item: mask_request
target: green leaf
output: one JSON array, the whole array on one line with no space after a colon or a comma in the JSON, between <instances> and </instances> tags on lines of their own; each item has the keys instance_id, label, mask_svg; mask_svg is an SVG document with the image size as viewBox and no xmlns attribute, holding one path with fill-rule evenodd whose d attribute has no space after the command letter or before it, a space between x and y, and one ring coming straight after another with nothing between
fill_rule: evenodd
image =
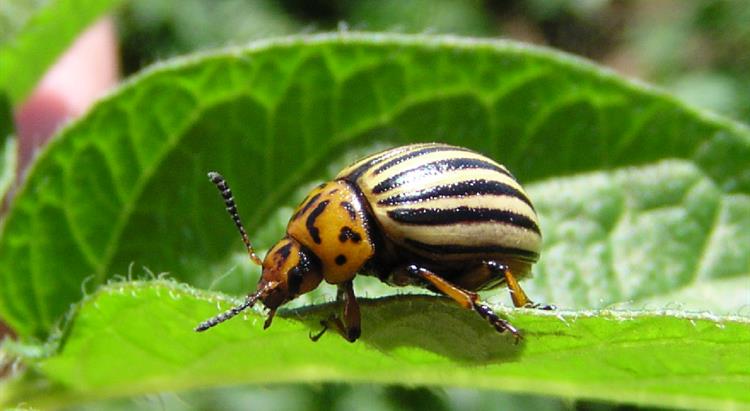
<instances>
[{"instance_id":1,"label":"green leaf","mask_svg":"<svg viewBox=\"0 0 750 411\"><path fill-rule=\"evenodd\" d=\"M100 16L120 3L122 0L34 0L30 1L18 0L5 0L0 8L0 27L4 28L0 44L0 90L7 92L13 104L17 104L23 100L46 70L65 49L70 45L77 35Z\"/></svg>"},{"instance_id":2,"label":"green leaf","mask_svg":"<svg viewBox=\"0 0 750 411\"><path fill-rule=\"evenodd\" d=\"M313 344L306 335L319 329L317 322L334 308L328 305L282 313L267 332L262 329L263 317L258 313L248 313L246 319L199 334L192 331L192 325L227 305L226 299L165 281L112 284L84 302L59 354L36 363L35 369L53 384L33 393L17 392L32 405L43 408L77 401L171 390L242 383L269 384L298 381L372 382L502 389L577 398L593 398L673 407L726 408L750 405L750 355L750 319L670 312L577 311L549 312L504 309L500 311L527 332L518 346L512 337L498 334L479 317L443 298L404 296L362 301L363 336L352 345L333 333ZM27 378L25 387L33 387L33 377Z\"/></svg>"},{"instance_id":3,"label":"green leaf","mask_svg":"<svg viewBox=\"0 0 750 411\"><path fill-rule=\"evenodd\" d=\"M729 316L748 304L750 257L750 131L739 124L687 107L665 94L563 54L507 42L465 40L449 37L342 34L282 39L161 64L133 79L60 134L40 157L14 201L0 237L0 315L30 344L47 337L84 293L115 277L130 277L133 272L166 273L193 286L240 294L252 289L259 273L249 265L214 187L206 181L205 171L218 170L227 177L255 243L262 250L281 237L292 207L316 182L334 175L347 162L379 148L421 141L442 141L474 148L507 165L527 188L539 212L546 243L533 278L523 283L532 298L579 312L608 335L627 334L630 321L611 321L611 314L591 314L588 310L604 308L702 310ZM315 358L317 347L307 343L299 325L282 321L262 336L299 349L299 356ZM684 405L677 397L695 398L685 383L673 394L661 389L634 399L632 391L611 389L606 398L647 403ZM458 385L475 366L458 366L446 356L451 346L429 357L440 365L420 373L442 375L444 385ZM148 315L171 342L194 323L155 306ZM401 382L419 373L405 367L389 376L369 372L391 357L370 353L356 366L379 381ZM556 320L539 313L518 312L519 325L530 333L552 328ZM214 365L227 371L227 383L245 381L265 365L260 359L255 368L241 367L231 360ZM367 278L357 278L357 294L373 297L399 291ZM173 376L142 390L177 388L190 371L175 365ZM711 369L717 380L741 382L747 376L722 363ZM331 286L297 299L298 306L331 299ZM603 397L580 387L575 373L562 373L559 383L576 385L576 395ZM352 359L366 348L341 343L335 352ZM713 401L726 394L735 402L746 399L730 389L701 394ZM63 341L62 352L84 335L76 324ZM483 386L527 391L532 384L505 387L499 379ZM118 386L98 386L102 396L126 394ZM507 292L500 290L484 296L491 302L507 302ZM232 345L234 328L210 336ZM688 316L683 313L642 325L647 328ZM325 379L304 373L284 377L286 381ZM739 319L728 339L743 335L746 324ZM388 327L376 317L365 324L376 331ZM205 300L200 296L180 299L189 307ZM54 366L40 365L38 373L52 377ZM686 357L664 357L665 367ZM655 315L630 313L636 322ZM597 338L590 335L579 343L592 346ZM680 340L701 339L684 330ZM139 339L154 336L141 325ZM116 358L136 362L132 351ZM214 311L206 308L195 315L199 320ZM133 305L145 303L136 295L128 297ZM641 359L625 356L619 361L641 363ZM118 311L119 307L100 304L98 309ZM41 364L73 358L64 354ZM601 376L598 384L607 385L608 376ZM527 367L525 356L516 366Z\"/></svg>"}]
</instances>

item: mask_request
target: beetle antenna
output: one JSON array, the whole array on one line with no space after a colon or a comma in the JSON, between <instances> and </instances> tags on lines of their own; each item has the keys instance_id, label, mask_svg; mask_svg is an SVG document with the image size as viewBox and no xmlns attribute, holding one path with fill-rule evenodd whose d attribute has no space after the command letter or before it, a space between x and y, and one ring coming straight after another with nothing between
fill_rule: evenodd
<instances>
[{"instance_id":1,"label":"beetle antenna","mask_svg":"<svg viewBox=\"0 0 750 411\"><path fill-rule=\"evenodd\" d=\"M262 262L255 252L250 242L249 238L240 218L231 190L223 176L216 172L211 171L208 174L210 181L215 184L224 200L226 207L226 209L240 233L250 258L256 265L262 266Z\"/></svg>"},{"instance_id":2,"label":"beetle antenna","mask_svg":"<svg viewBox=\"0 0 750 411\"><path fill-rule=\"evenodd\" d=\"M278 285L278 282L273 281L264 285L261 289L257 290L254 294L248 295L243 303L211 318L201 323L193 329L194 331L201 332L213 327L235 316L246 309L252 307L258 300L263 298Z\"/></svg>"}]
</instances>

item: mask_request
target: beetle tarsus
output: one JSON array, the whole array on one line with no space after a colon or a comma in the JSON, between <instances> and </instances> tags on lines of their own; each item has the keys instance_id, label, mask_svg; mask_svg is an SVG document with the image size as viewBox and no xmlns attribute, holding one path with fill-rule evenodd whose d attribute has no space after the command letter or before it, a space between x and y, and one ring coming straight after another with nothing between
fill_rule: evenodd
<instances>
[{"instance_id":1,"label":"beetle tarsus","mask_svg":"<svg viewBox=\"0 0 750 411\"><path fill-rule=\"evenodd\" d=\"M504 277L506 283L515 307L522 308L520 307L544 310L556 310L556 306L554 305L535 303L530 299L528 297L507 265L495 261L491 260L484 263L495 275Z\"/></svg>"},{"instance_id":2,"label":"beetle tarsus","mask_svg":"<svg viewBox=\"0 0 750 411\"><path fill-rule=\"evenodd\" d=\"M557 306L555 305L551 305L538 303L534 303L530 301L529 302L529 303L523 307L526 308L535 309L547 311L552 311L557 310Z\"/></svg>"},{"instance_id":3,"label":"beetle tarsus","mask_svg":"<svg viewBox=\"0 0 750 411\"><path fill-rule=\"evenodd\" d=\"M518 330L508 321L501 318L487 305L483 303L476 303L474 306L474 310L484 318L488 320L493 327L500 333L507 331L513 335L516 345L522 338L522 336Z\"/></svg>"},{"instance_id":4,"label":"beetle tarsus","mask_svg":"<svg viewBox=\"0 0 750 411\"><path fill-rule=\"evenodd\" d=\"M265 321L264 324L263 328L264 330L270 327L271 325L276 312L276 309L273 309L269 311L268 316Z\"/></svg>"},{"instance_id":5,"label":"beetle tarsus","mask_svg":"<svg viewBox=\"0 0 750 411\"><path fill-rule=\"evenodd\" d=\"M462 289L452 284L443 278L430 271L415 265L410 265L406 267L406 272L410 275L414 275L424 280L440 292L449 297L465 308L474 310L482 317L489 321L492 326L500 333L507 331L511 333L515 338L517 343L521 338L520 332L509 322L497 316L489 306L480 301L476 293Z\"/></svg>"},{"instance_id":6,"label":"beetle tarsus","mask_svg":"<svg viewBox=\"0 0 750 411\"><path fill-rule=\"evenodd\" d=\"M320 321L320 325L324 328L315 335L311 334L309 336L313 342L317 342L328 329L333 328L346 340L349 342L355 342L359 337L361 333L360 327L358 325L354 326L346 326L340 317L335 314L331 314L328 318Z\"/></svg>"},{"instance_id":7,"label":"beetle tarsus","mask_svg":"<svg viewBox=\"0 0 750 411\"><path fill-rule=\"evenodd\" d=\"M328 321L326 320L321 320L320 323L322 327L323 327L321 331L314 335L310 331L309 337L311 341L316 342L319 340L328 329Z\"/></svg>"},{"instance_id":8,"label":"beetle tarsus","mask_svg":"<svg viewBox=\"0 0 750 411\"><path fill-rule=\"evenodd\" d=\"M346 340L350 342L356 341L361 336L360 315L360 311L353 288L353 283L351 280L343 284L339 285L337 296L337 304L343 307L343 319L336 314L332 314L326 319L319 321L323 328L317 335L310 335L311 341L317 341L328 329L332 327Z\"/></svg>"}]
</instances>

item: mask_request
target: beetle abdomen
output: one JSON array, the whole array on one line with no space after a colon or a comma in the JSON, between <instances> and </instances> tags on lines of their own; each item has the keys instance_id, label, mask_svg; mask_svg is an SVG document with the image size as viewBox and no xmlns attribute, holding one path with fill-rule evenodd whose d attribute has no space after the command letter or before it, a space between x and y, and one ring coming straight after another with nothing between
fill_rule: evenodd
<instances>
[{"instance_id":1,"label":"beetle abdomen","mask_svg":"<svg viewBox=\"0 0 750 411\"><path fill-rule=\"evenodd\" d=\"M337 177L358 185L370 205L375 218L381 226L385 235L400 245L434 260L467 260L479 258L510 257L532 262L537 260L541 242L541 235L535 210L523 189L505 167L484 156L467 149L443 144L429 143L398 147L365 158L342 171Z\"/></svg>"}]
</instances>

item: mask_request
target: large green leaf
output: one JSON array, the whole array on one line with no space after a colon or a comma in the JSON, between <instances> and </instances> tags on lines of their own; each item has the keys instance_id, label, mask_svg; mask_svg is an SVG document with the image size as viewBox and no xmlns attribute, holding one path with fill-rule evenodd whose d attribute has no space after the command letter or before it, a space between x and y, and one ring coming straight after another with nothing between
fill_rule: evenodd
<instances>
[{"instance_id":1,"label":"large green leaf","mask_svg":"<svg viewBox=\"0 0 750 411\"><path fill-rule=\"evenodd\" d=\"M193 332L190 325L216 312L218 300L225 309L226 301L177 284L159 281L116 284L103 289L83 304L60 353L38 363L34 369L54 382L40 390L31 375L18 385L34 388L32 392L16 392L15 400L24 399L40 407L58 406L71 402L176 389L216 386L239 382L263 384L297 381L375 382L502 389L581 398L606 399L667 406L722 408L750 404L750 319L670 312L632 313L617 311L544 312L529 310L502 310L514 323L527 330L525 340L516 345L512 337L499 335L476 315L440 298L399 296L362 302L364 332L359 342L351 344L334 334L324 336L317 344L307 340L307 333L320 329L317 322L334 308L326 305L282 314L268 331L262 331L263 318L256 313L201 335Z\"/></svg>"},{"instance_id":2,"label":"large green leaf","mask_svg":"<svg viewBox=\"0 0 750 411\"><path fill-rule=\"evenodd\" d=\"M63 132L39 159L14 202L0 238L0 314L26 339L47 337L73 302L110 278L142 271L163 272L200 288L218 286L221 291L240 293L252 288L258 272L247 268L239 240L204 172L218 169L229 179L248 226L261 249L280 237L290 208L315 181L332 176L346 162L380 147L419 141L441 141L472 147L506 164L527 187L540 215L546 243L534 277L525 283L533 298L569 309L597 309L621 303L623 308L676 308L732 314L748 303L750 254L750 132L738 124L688 108L668 96L568 56L515 43L385 35L341 34L262 42L254 46L165 63L132 80ZM295 325L295 337L285 338L285 325L276 325L263 336L278 339L275 351L313 358L316 352ZM194 321L168 315L169 309L156 304L146 316L157 319L169 342ZM66 369L52 366L81 358L64 343L61 357L42 362L39 371L64 380ZM555 326L556 318L526 312L517 319L528 332ZM644 402L679 405L689 386L682 391L655 390ZM229 361L215 366L233 370L227 382L251 381L255 370ZM447 369L469 372L446 358L434 362L442 384L454 384ZM610 321L592 316L610 336L624 332L630 322ZM358 279L357 291L370 297L394 290ZM176 374L192 372L175 365L174 380L161 378L162 386L149 385L142 390L184 387ZM389 359L373 352L362 358L362 376ZM716 366L717 380L748 381L730 367ZM570 372L567 383L575 385L574 395L597 396ZM745 322L739 320L727 335L743 344ZM66 341L87 341L83 326L73 326ZM731 388L702 398L731 396L735 402L747 400ZM354 344L335 349L349 358L365 349ZM103 395L127 393L112 379L112 387L97 387ZM298 301L299 305L323 300L326 289ZM283 380L316 379L312 374L294 374ZM219 331L232 346L237 331ZM674 326L683 315L658 317ZM365 324L373 329L388 326L374 318ZM502 292L487 296L492 302L508 298ZM204 297L180 299L186 304L200 304ZM679 339L700 339L684 329ZM135 361L132 351L114 354ZM635 401L629 394L605 396ZM134 294L131 304L148 304ZM499 379L485 386L503 389ZM595 344L590 333L580 344ZM653 318L653 314L631 314L635 318ZM732 354L748 346L726 348ZM147 337L154 333L137 326Z\"/></svg>"},{"instance_id":3,"label":"large green leaf","mask_svg":"<svg viewBox=\"0 0 750 411\"><path fill-rule=\"evenodd\" d=\"M118 4L122 0L5 0L0 7L0 49L0 91L6 91L14 104L19 103L30 91L48 67L71 43L75 37L98 17Z\"/></svg>"}]
</instances>

